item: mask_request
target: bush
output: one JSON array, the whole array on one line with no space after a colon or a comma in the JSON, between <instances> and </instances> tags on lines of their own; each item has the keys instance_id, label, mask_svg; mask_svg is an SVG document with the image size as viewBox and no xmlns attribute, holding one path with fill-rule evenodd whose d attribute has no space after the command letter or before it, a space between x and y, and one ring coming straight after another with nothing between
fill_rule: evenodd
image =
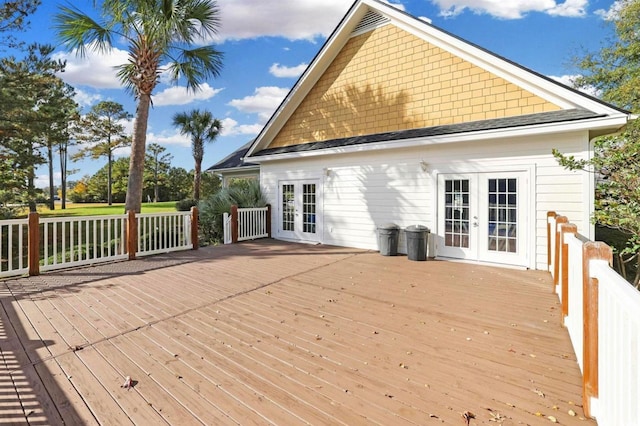
<instances>
[{"instance_id":1,"label":"bush","mask_svg":"<svg viewBox=\"0 0 640 426\"><path fill-rule=\"evenodd\" d=\"M176 204L176 210L179 211L190 211L192 206L197 206L198 204L197 200L191 199L182 199L184 200L177 201Z\"/></svg>"},{"instance_id":2,"label":"bush","mask_svg":"<svg viewBox=\"0 0 640 426\"><path fill-rule=\"evenodd\" d=\"M232 205L236 205L240 208L263 207L267 205L268 201L262 190L258 181L253 181L248 184L241 187L232 187L224 188L214 195L201 201L199 207L199 217L200 231L202 236L206 242L215 243L220 243L223 239L224 234L223 223L223 213L230 213Z\"/></svg>"}]
</instances>

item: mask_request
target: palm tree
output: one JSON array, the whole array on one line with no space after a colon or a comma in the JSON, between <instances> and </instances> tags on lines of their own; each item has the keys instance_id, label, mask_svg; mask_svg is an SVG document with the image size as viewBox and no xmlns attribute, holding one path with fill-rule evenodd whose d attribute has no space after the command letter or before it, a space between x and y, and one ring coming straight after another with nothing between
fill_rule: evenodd
<instances>
[{"instance_id":1,"label":"palm tree","mask_svg":"<svg viewBox=\"0 0 640 426\"><path fill-rule=\"evenodd\" d=\"M113 47L115 41L123 40L128 49L128 62L118 67L118 77L126 89L133 94L137 102L132 141L125 210L141 211L146 137L151 96L159 81L161 73L166 71L174 82L184 79L188 90L196 91L205 80L219 75L222 65L222 53L211 46L193 46L216 34L220 25L219 10L214 0L102 0L100 14L105 22L98 22L74 6L61 7L54 20L60 39L67 47L82 56L88 49L100 52L107 51Z\"/></svg>"},{"instance_id":2,"label":"palm tree","mask_svg":"<svg viewBox=\"0 0 640 426\"><path fill-rule=\"evenodd\" d=\"M222 128L220 120L213 118L212 114L208 111L201 111L196 109L186 113L176 113L173 117L173 122L174 126L179 127L182 134L191 136L192 144L192 151L195 163L194 180L193 197L197 202L200 198L201 167L204 151L204 142L214 142Z\"/></svg>"}]
</instances>

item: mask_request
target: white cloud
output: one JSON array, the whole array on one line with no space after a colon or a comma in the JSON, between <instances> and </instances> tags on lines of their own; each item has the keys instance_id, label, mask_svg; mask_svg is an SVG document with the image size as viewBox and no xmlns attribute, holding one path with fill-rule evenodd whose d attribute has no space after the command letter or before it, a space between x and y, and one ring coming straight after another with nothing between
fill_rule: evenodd
<instances>
[{"instance_id":1,"label":"white cloud","mask_svg":"<svg viewBox=\"0 0 640 426\"><path fill-rule=\"evenodd\" d=\"M304 71L308 67L308 63L302 63L296 66L292 67L281 66L279 63L274 63L269 69L270 74L274 75L275 77L284 78L288 78L299 77Z\"/></svg>"},{"instance_id":2,"label":"white cloud","mask_svg":"<svg viewBox=\"0 0 640 426\"><path fill-rule=\"evenodd\" d=\"M315 40L317 36L325 37L330 34L347 11L352 2L343 0L279 0L275 8L273 2L261 0L218 0L221 16L221 30L218 37L222 40L229 39L242 39L266 36L280 36L292 40L302 39Z\"/></svg>"},{"instance_id":3,"label":"white cloud","mask_svg":"<svg viewBox=\"0 0 640 426\"><path fill-rule=\"evenodd\" d=\"M170 87L152 96L154 106L181 105L185 105L200 100L208 100L224 89L214 89L206 83L203 83L200 87L200 89L195 92L188 92L186 86L178 86Z\"/></svg>"},{"instance_id":4,"label":"white cloud","mask_svg":"<svg viewBox=\"0 0 640 426\"><path fill-rule=\"evenodd\" d=\"M609 21L615 21L618 17L621 10L630 0L615 0L608 10L600 9L596 10L594 13L599 16L603 19Z\"/></svg>"},{"instance_id":5,"label":"white cloud","mask_svg":"<svg viewBox=\"0 0 640 426\"><path fill-rule=\"evenodd\" d=\"M585 8L588 4L588 0L566 0L562 1L550 0L510 0L506 1L498 0L432 0L430 1L439 7L441 16L451 17L459 14L468 9L473 12L479 14L487 14L504 19L519 19L530 12L536 12L545 13L554 16L577 17L584 16L586 12Z\"/></svg>"},{"instance_id":6,"label":"white cloud","mask_svg":"<svg viewBox=\"0 0 640 426\"><path fill-rule=\"evenodd\" d=\"M87 50L85 57L78 56L75 50L72 52L58 52L51 56L59 60L67 60L65 71L59 75L64 81L74 86L87 86L95 88L106 89L120 88L121 85L117 77L117 72L116 67L127 62L128 52L115 48L108 52L102 53Z\"/></svg>"},{"instance_id":7,"label":"white cloud","mask_svg":"<svg viewBox=\"0 0 640 426\"><path fill-rule=\"evenodd\" d=\"M560 76L550 76L548 77L570 87L574 87L576 79L580 77L579 75L564 75ZM599 97L599 92L596 88L591 87L587 88L578 88L576 89L587 94L595 97Z\"/></svg>"},{"instance_id":8,"label":"white cloud","mask_svg":"<svg viewBox=\"0 0 640 426\"><path fill-rule=\"evenodd\" d=\"M245 135L256 135L260 132L263 127L263 124L256 123L254 124L247 124L241 125L235 120L231 118L224 118L222 121L223 128L220 136Z\"/></svg>"},{"instance_id":9,"label":"white cloud","mask_svg":"<svg viewBox=\"0 0 640 426\"><path fill-rule=\"evenodd\" d=\"M49 188L49 175L47 174L40 174L35 177L34 182L34 187L43 189L45 188ZM60 183L61 177L61 173L59 172L54 172L53 176L54 178L54 186L59 185Z\"/></svg>"},{"instance_id":10,"label":"white cloud","mask_svg":"<svg viewBox=\"0 0 640 426\"><path fill-rule=\"evenodd\" d=\"M289 91L289 89L279 87L268 86L264 87L255 88L254 95L245 97L241 99L234 99L228 104L242 112L258 114L261 123L265 123L280 104Z\"/></svg>"},{"instance_id":11,"label":"white cloud","mask_svg":"<svg viewBox=\"0 0 640 426\"><path fill-rule=\"evenodd\" d=\"M290 40L298 40L302 39L313 41L319 37L327 37L335 28L353 3L351 0L278 0L275 8L273 2L261 0L218 0L221 16L221 27L217 41L253 38L264 36L284 37ZM398 0L381 0L400 10L405 10L404 5Z\"/></svg>"},{"instance_id":12,"label":"white cloud","mask_svg":"<svg viewBox=\"0 0 640 426\"><path fill-rule=\"evenodd\" d=\"M191 142L190 138L186 135L182 135L177 129L173 133L163 132L157 135L151 132L147 134L147 145L151 143L156 143L162 145L173 145L187 147L191 147Z\"/></svg>"},{"instance_id":13,"label":"white cloud","mask_svg":"<svg viewBox=\"0 0 640 426\"><path fill-rule=\"evenodd\" d=\"M102 99L102 95L95 93L90 93L86 91L75 88L75 94L74 99L76 103L83 107L91 106Z\"/></svg>"}]
</instances>

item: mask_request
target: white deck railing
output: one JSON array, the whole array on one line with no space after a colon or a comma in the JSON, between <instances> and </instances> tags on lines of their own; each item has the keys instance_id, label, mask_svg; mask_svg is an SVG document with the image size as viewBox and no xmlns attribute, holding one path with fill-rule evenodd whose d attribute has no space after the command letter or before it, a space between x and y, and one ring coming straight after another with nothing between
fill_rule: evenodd
<instances>
[{"instance_id":1,"label":"white deck railing","mask_svg":"<svg viewBox=\"0 0 640 426\"><path fill-rule=\"evenodd\" d=\"M191 213L187 212L177 212L173 213L136 214L138 235L138 245L136 255L143 256L174 251L191 249L193 246L191 228Z\"/></svg>"},{"instance_id":2,"label":"white deck railing","mask_svg":"<svg viewBox=\"0 0 640 426\"><path fill-rule=\"evenodd\" d=\"M224 244L228 244L241 241L252 240L260 238L269 238L271 234L270 224L271 214L270 204L264 207L252 208L238 208L234 205L231 209L231 213L223 213L223 238Z\"/></svg>"},{"instance_id":3,"label":"white deck railing","mask_svg":"<svg viewBox=\"0 0 640 426\"><path fill-rule=\"evenodd\" d=\"M20 275L26 273L28 269L27 252L28 248L27 241L28 219L16 219L14 220L6 220L0 221L0 277Z\"/></svg>"},{"instance_id":4,"label":"white deck railing","mask_svg":"<svg viewBox=\"0 0 640 426\"><path fill-rule=\"evenodd\" d=\"M583 371L583 313L583 242L574 235L566 235L565 240L568 245L568 295L566 303L568 304L568 313L564 323L568 330L574 349L581 372Z\"/></svg>"},{"instance_id":5,"label":"white deck railing","mask_svg":"<svg viewBox=\"0 0 640 426\"><path fill-rule=\"evenodd\" d=\"M267 219L268 207L262 207L260 208L246 208L238 209L238 241L252 240L259 238L264 238L269 236L267 229Z\"/></svg>"},{"instance_id":6,"label":"white deck railing","mask_svg":"<svg viewBox=\"0 0 640 426\"><path fill-rule=\"evenodd\" d=\"M191 212L176 212L149 214L125 214L121 215L45 218L40 218L37 213L31 213L27 219L9 220L0 221L0 278L26 274L35 275L46 271L125 259L131 260L141 256L180 250L197 249L198 210L194 207Z\"/></svg>"},{"instance_id":7,"label":"white deck railing","mask_svg":"<svg viewBox=\"0 0 640 426\"><path fill-rule=\"evenodd\" d=\"M41 261L40 270L45 271L123 259L127 258L126 245L126 227L127 215L121 215L72 217L48 218L40 218L40 224L41 246L43 250Z\"/></svg>"},{"instance_id":8,"label":"white deck railing","mask_svg":"<svg viewBox=\"0 0 640 426\"><path fill-rule=\"evenodd\" d=\"M563 319L569 333L583 377L585 392L583 402L586 414L596 418L600 426L636 425L640 418L640 332L640 292L610 267L611 249L606 244L591 242L566 225L561 225L563 220L550 217L549 240L561 244L550 244L549 268L557 284L555 288L559 295L566 315ZM566 259L563 255L562 243L566 244ZM566 277L563 271L566 264Z\"/></svg>"},{"instance_id":9,"label":"white deck railing","mask_svg":"<svg viewBox=\"0 0 640 426\"><path fill-rule=\"evenodd\" d=\"M636 425L640 423L640 293L618 274L604 261L592 260L590 267L592 277L598 279L598 356L599 398L593 405L593 413L598 421L599 426Z\"/></svg>"},{"instance_id":10,"label":"white deck railing","mask_svg":"<svg viewBox=\"0 0 640 426\"><path fill-rule=\"evenodd\" d=\"M223 243L226 244L231 244L232 242L232 234L231 217L229 213L225 212L223 215Z\"/></svg>"}]
</instances>

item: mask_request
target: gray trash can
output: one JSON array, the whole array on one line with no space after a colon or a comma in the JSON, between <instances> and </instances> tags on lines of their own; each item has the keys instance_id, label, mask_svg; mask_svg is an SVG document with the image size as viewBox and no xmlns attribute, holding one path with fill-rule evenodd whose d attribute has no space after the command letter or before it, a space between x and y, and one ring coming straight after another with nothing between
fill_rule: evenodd
<instances>
[{"instance_id":1,"label":"gray trash can","mask_svg":"<svg viewBox=\"0 0 640 426\"><path fill-rule=\"evenodd\" d=\"M378 227L378 239L380 251L380 254L384 256L393 256L397 255L398 244L399 234L399 226L392 223L388 223Z\"/></svg>"},{"instance_id":2,"label":"gray trash can","mask_svg":"<svg viewBox=\"0 0 640 426\"><path fill-rule=\"evenodd\" d=\"M407 246L407 255L409 260L418 261L423 261L427 260L427 253L428 235L430 231L427 227L420 225L411 225L405 229L405 233Z\"/></svg>"}]
</instances>

